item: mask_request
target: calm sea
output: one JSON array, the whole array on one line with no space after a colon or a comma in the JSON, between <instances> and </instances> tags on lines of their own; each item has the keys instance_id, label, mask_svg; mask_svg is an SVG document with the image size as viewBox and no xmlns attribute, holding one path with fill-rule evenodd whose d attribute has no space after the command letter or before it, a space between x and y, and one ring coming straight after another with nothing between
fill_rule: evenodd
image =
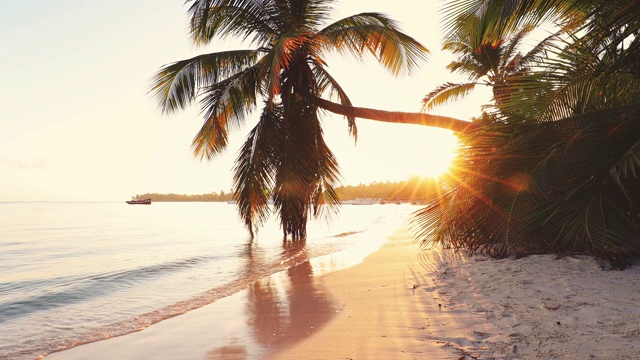
<instances>
[{"instance_id":1,"label":"calm sea","mask_svg":"<svg viewBox=\"0 0 640 360\"><path fill-rule=\"evenodd\" d=\"M238 218L235 206L224 203L155 203L151 205L131 205L109 202L0 202L0 359L32 359L52 351L132 332L162 320L197 308L238 292L259 279L312 258L356 246L370 252L379 247L386 236L399 227L416 208L410 205L372 205L364 206L344 205L331 222L309 222L308 238L304 243L284 244L275 215L252 242Z\"/></svg>"}]
</instances>

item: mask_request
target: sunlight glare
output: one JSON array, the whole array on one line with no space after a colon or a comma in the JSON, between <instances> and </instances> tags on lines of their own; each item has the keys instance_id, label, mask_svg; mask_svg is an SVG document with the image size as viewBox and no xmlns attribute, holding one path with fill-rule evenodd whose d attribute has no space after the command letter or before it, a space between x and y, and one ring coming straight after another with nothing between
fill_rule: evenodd
<instances>
[{"instance_id":1,"label":"sunlight glare","mask_svg":"<svg viewBox=\"0 0 640 360\"><path fill-rule=\"evenodd\" d=\"M414 158L415 164L415 175L428 178L437 178L443 175L449 171L451 165L457 154L459 144L457 138L452 134L440 133L425 137L421 144L419 145L422 156L418 156Z\"/></svg>"}]
</instances>

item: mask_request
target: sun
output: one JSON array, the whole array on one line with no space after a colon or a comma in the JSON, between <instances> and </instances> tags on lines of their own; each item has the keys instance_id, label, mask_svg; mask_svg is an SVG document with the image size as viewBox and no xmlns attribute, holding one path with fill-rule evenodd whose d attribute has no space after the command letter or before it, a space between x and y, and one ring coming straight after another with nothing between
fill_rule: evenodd
<instances>
[{"instance_id":1,"label":"sun","mask_svg":"<svg viewBox=\"0 0 640 360\"><path fill-rule=\"evenodd\" d=\"M352 185L386 181L397 182L405 181L412 177L429 178L438 178L450 171L452 161L457 156L458 148L458 139L452 131L415 125L402 126L398 125L364 123L358 127L359 135L357 145L345 136L336 148L342 166L344 178Z\"/></svg>"},{"instance_id":2,"label":"sun","mask_svg":"<svg viewBox=\"0 0 640 360\"><path fill-rule=\"evenodd\" d=\"M430 178L437 178L445 174L450 170L453 161L457 155L459 144L458 138L450 132L436 131L432 131L423 133L415 146L418 150L419 156L414 157L413 164L414 174L418 176Z\"/></svg>"}]
</instances>

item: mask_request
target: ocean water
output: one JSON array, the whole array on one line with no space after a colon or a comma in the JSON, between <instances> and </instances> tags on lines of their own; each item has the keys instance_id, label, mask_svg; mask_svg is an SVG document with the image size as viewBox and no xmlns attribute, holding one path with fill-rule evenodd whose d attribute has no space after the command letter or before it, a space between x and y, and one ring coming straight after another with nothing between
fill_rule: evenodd
<instances>
[{"instance_id":1,"label":"ocean water","mask_svg":"<svg viewBox=\"0 0 640 360\"><path fill-rule=\"evenodd\" d=\"M33 359L51 352L136 331L157 322L198 308L239 292L264 277L322 255L350 248L372 251L379 247L383 239L402 224L416 208L410 205L374 205L364 206L344 205L339 214L329 222L309 222L306 242L284 243L275 215L261 230L252 242L238 217L235 206L224 203L155 203L151 205L128 205L122 202L0 202L0 359Z\"/></svg>"}]
</instances>

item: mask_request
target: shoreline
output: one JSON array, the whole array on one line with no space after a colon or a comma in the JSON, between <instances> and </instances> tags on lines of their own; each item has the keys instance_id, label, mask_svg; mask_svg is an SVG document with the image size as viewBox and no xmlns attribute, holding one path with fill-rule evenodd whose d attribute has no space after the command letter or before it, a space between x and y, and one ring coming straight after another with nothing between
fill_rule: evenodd
<instances>
[{"instance_id":1,"label":"shoreline","mask_svg":"<svg viewBox=\"0 0 640 360\"><path fill-rule=\"evenodd\" d=\"M327 324L318 332L288 347L280 348L267 359L354 359L448 359L457 358L454 352L429 338L437 327L436 323L450 316L438 306L440 299L429 279L425 277L424 267L429 265L421 262L419 249L403 228L388 236L388 240L382 247L355 266L328 274L322 277L320 281L334 296L341 311L339 315Z\"/></svg>"},{"instance_id":2,"label":"shoreline","mask_svg":"<svg viewBox=\"0 0 640 360\"><path fill-rule=\"evenodd\" d=\"M365 257L378 250L385 241L385 237L376 236L366 241L359 241L347 248L312 258L306 258L306 251L300 251L301 262L259 279L246 287L212 303L183 311L176 309L176 315L125 334L91 341L40 356L35 359L131 359L263 359L275 348L287 345L317 330L337 313L328 291L319 284L319 279L325 274L347 268L363 261ZM222 325L226 334L211 328L208 324Z\"/></svg>"},{"instance_id":3,"label":"shoreline","mask_svg":"<svg viewBox=\"0 0 640 360\"><path fill-rule=\"evenodd\" d=\"M245 290L201 308L151 326L143 331L74 348L47 356L48 360L73 359L263 359L502 359L633 359L640 350L640 272L638 265L624 271L602 271L592 258L584 256L557 258L551 254L496 260L449 250L420 250L404 228L391 234L382 246L355 265L340 269L334 256L326 255L322 261L315 259L258 281Z\"/></svg>"}]
</instances>

